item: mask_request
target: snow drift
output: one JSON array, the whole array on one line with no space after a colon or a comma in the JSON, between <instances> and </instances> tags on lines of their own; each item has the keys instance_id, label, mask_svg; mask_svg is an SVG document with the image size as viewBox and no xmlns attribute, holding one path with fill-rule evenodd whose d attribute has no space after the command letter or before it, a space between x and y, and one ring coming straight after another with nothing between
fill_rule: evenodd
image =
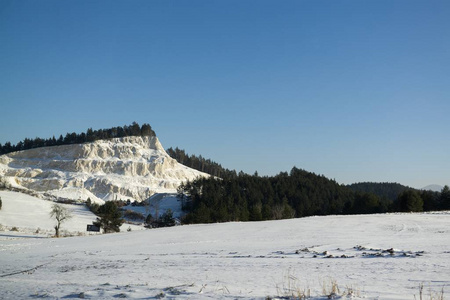
<instances>
[{"instance_id":1,"label":"snow drift","mask_svg":"<svg viewBox=\"0 0 450 300\"><path fill-rule=\"evenodd\" d=\"M0 184L24 191L32 191L45 198L64 198L78 200L85 200L89 198L93 201L101 202L105 200L126 199L141 201L146 199L155 193L174 193L181 182L208 175L182 165L168 155L160 143L157 137L125 137L98 141L90 143L47 147L15 152L0 156Z\"/></svg>"}]
</instances>

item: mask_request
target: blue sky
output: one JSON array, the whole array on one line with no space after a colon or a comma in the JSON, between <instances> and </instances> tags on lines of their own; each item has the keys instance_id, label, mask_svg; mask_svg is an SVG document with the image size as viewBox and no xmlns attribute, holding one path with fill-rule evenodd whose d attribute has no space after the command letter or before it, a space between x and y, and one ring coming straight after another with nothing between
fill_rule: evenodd
<instances>
[{"instance_id":1,"label":"blue sky","mask_svg":"<svg viewBox=\"0 0 450 300\"><path fill-rule=\"evenodd\" d=\"M0 143L16 143L26 137L42 137L129 124L134 121L151 125L165 147L176 146L219 162L225 167L263 175L273 175L281 171L288 171L294 166L323 175L345 184L364 181L397 182L419 188L429 184L450 184L450 37L450 2L428 0L280 1L28 1L0 0Z\"/></svg>"}]
</instances>

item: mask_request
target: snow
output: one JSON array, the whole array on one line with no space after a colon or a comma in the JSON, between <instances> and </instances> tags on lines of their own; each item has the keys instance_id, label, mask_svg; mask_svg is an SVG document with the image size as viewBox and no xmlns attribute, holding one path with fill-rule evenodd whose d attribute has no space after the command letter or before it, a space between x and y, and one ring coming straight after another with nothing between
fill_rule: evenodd
<instances>
[{"instance_id":1,"label":"snow","mask_svg":"<svg viewBox=\"0 0 450 300\"><path fill-rule=\"evenodd\" d=\"M11 227L17 227L23 232L34 232L38 230L42 233L49 233L54 234L53 228L56 224L55 220L50 218L49 215L53 202L40 199L21 193L4 191L0 191L0 196L2 200L2 208L0 211L0 225ZM84 205L74 205L60 204L64 207L67 208L74 217L68 220L62 224L62 229L70 228L70 231L74 233L78 232L82 232L86 230L86 224L92 224L92 221L96 220L96 216L89 211Z\"/></svg>"},{"instance_id":2,"label":"snow","mask_svg":"<svg viewBox=\"0 0 450 300\"><path fill-rule=\"evenodd\" d=\"M131 210L142 214L146 217L149 213L154 217L163 215L166 211L170 209L173 213L173 217L180 218L184 214L181 208L181 203L176 194L168 193L159 193L150 197L145 203L148 205L140 206L136 206L128 205L122 208L126 210Z\"/></svg>"},{"instance_id":3,"label":"snow","mask_svg":"<svg viewBox=\"0 0 450 300\"><path fill-rule=\"evenodd\" d=\"M157 137L124 137L107 140L101 140L89 143L38 148L10 153L0 156L0 186L12 187L25 191L32 191L39 194L43 198L65 198L85 201L89 198L93 201L99 203L110 200L120 200L143 201L156 193L175 193L177 188L182 182L200 177L209 177L209 175L187 167L180 164L166 153Z\"/></svg>"},{"instance_id":4,"label":"snow","mask_svg":"<svg viewBox=\"0 0 450 300\"><path fill-rule=\"evenodd\" d=\"M302 290L309 291L314 299L326 299L331 290L332 281L337 283L341 294L353 291L353 298L377 299L419 299L419 285L424 284L424 298L429 299L428 293L439 293L443 287L445 294L450 290L450 212L391 214L313 217L276 221L194 225L126 232L115 234L59 238L42 238L38 235L6 231L0 232L1 237L12 235L15 239L0 239L0 299L58 298L78 298L107 299L124 297L134 299L264 299L269 296L281 298ZM48 220L48 214L41 204L31 205L30 201L44 201L26 195L2 191L3 208L0 212L0 224L11 226L51 228L53 224ZM76 215L72 221L62 224L68 231L75 230L93 217L88 212L79 208L73 208Z\"/></svg>"},{"instance_id":5,"label":"snow","mask_svg":"<svg viewBox=\"0 0 450 300\"><path fill-rule=\"evenodd\" d=\"M91 202L96 203L100 205L104 204L106 202L104 200L99 198L93 194L93 193L86 189L82 189L74 187L68 187L66 188L54 191L51 192L51 194L59 198L64 198L69 199L78 200L82 201L89 198Z\"/></svg>"},{"instance_id":6,"label":"snow","mask_svg":"<svg viewBox=\"0 0 450 300\"><path fill-rule=\"evenodd\" d=\"M55 219L49 216L53 202L44 200L21 193L6 191L0 191L0 197L2 200L2 208L0 211L0 230L10 230L14 227L18 228L18 232L14 231L10 235L4 234L0 231L0 240L18 236L23 234L28 235L32 235L37 233L37 237L48 237L54 235L54 227L56 223ZM61 224L62 235L86 235L86 229L87 225L92 223L97 218L93 213L89 211L85 205L78 205L60 204L64 207L67 208L73 217ZM131 226L132 230L141 230L141 227L128 224L123 224L121 229L124 230Z\"/></svg>"}]
</instances>

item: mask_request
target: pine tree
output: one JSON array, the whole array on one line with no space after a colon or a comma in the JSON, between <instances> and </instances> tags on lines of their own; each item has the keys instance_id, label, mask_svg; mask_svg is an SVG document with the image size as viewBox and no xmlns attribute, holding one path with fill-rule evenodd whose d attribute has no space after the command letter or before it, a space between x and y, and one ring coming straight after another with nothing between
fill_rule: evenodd
<instances>
[{"instance_id":1,"label":"pine tree","mask_svg":"<svg viewBox=\"0 0 450 300\"><path fill-rule=\"evenodd\" d=\"M93 132L92 128L88 128L86 134L86 141L89 142L93 142L95 138L94 136L94 132Z\"/></svg>"},{"instance_id":2,"label":"pine tree","mask_svg":"<svg viewBox=\"0 0 450 300\"><path fill-rule=\"evenodd\" d=\"M173 216L173 213L171 209L169 209L161 216L160 225L161 223L161 227L168 227L175 226L175 220Z\"/></svg>"},{"instance_id":3,"label":"pine tree","mask_svg":"<svg viewBox=\"0 0 450 300\"><path fill-rule=\"evenodd\" d=\"M155 133L154 132L149 124L144 123L141 128L141 135L144 136L155 136Z\"/></svg>"},{"instance_id":4,"label":"pine tree","mask_svg":"<svg viewBox=\"0 0 450 300\"><path fill-rule=\"evenodd\" d=\"M443 189L441 191L440 201L443 209L450 209L450 189L448 185L445 185Z\"/></svg>"},{"instance_id":5,"label":"pine tree","mask_svg":"<svg viewBox=\"0 0 450 300\"><path fill-rule=\"evenodd\" d=\"M124 221L122 217L121 213L116 203L112 201L107 201L104 205L100 206L98 210L98 214L99 216L95 222L93 222L94 225L103 228L104 233L120 232L120 227Z\"/></svg>"},{"instance_id":6,"label":"pine tree","mask_svg":"<svg viewBox=\"0 0 450 300\"><path fill-rule=\"evenodd\" d=\"M399 209L400 211L409 212L418 212L423 211L423 201L419 194L415 191L413 190L409 190L401 193L398 198Z\"/></svg>"},{"instance_id":7,"label":"pine tree","mask_svg":"<svg viewBox=\"0 0 450 300\"><path fill-rule=\"evenodd\" d=\"M59 145L63 145L64 141L62 134L61 134L58 139L56 144Z\"/></svg>"},{"instance_id":8,"label":"pine tree","mask_svg":"<svg viewBox=\"0 0 450 300\"><path fill-rule=\"evenodd\" d=\"M134 122L133 122L131 126L129 127L130 131L130 136L140 136L141 134L141 129L138 123Z\"/></svg>"}]
</instances>

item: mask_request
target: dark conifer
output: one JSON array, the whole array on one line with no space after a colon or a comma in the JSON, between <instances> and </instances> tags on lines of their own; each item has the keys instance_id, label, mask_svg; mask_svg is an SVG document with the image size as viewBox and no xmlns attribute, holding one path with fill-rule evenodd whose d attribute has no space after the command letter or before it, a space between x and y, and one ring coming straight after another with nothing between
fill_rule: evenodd
<instances>
[{"instance_id":1,"label":"dark conifer","mask_svg":"<svg viewBox=\"0 0 450 300\"><path fill-rule=\"evenodd\" d=\"M97 213L99 216L93 224L97 226L102 228L104 233L120 232L120 227L123 223L122 215L117 205L114 201L107 201L105 204L99 207Z\"/></svg>"},{"instance_id":2,"label":"dark conifer","mask_svg":"<svg viewBox=\"0 0 450 300\"><path fill-rule=\"evenodd\" d=\"M149 124L143 124L142 128L135 121L131 126L115 127L108 129L93 130L91 127L87 129L86 133L83 132L79 134L74 132L68 133L65 136L61 135L56 140L54 135L52 138L44 139L37 137L33 139L27 138L15 145L11 145L11 142L7 142L2 146L0 143L0 154L6 154L12 152L48 146L64 145L73 144L79 144L89 142L93 142L97 140L129 136L157 136Z\"/></svg>"}]
</instances>

